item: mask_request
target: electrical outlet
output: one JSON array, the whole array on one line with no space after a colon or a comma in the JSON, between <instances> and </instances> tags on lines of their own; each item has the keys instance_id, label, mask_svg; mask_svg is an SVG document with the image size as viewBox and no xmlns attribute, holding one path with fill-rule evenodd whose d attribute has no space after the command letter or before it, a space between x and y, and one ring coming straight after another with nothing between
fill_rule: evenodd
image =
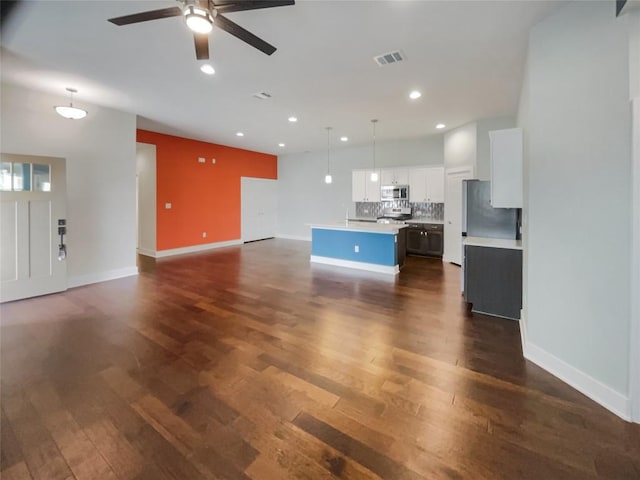
<instances>
[{"instance_id":1,"label":"electrical outlet","mask_svg":"<svg viewBox=\"0 0 640 480\"><path fill-rule=\"evenodd\" d=\"M202 238L206 238L207 236L207 232L202 232Z\"/></svg>"},{"instance_id":2,"label":"electrical outlet","mask_svg":"<svg viewBox=\"0 0 640 480\"><path fill-rule=\"evenodd\" d=\"M165 209L170 209L172 208L172 204L168 202L166 203L165 204Z\"/></svg>"},{"instance_id":3,"label":"electrical outlet","mask_svg":"<svg viewBox=\"0 0 640 480\"><path fill-rule=\"evenodd\" d=\"M206 161L207 160L203 157L199 157L198 160L199 163L205 163Z\"/></svg>"},{"instance_id":4,"label":"electrical outlet","mask_svg":"<svg viewBox=\"0 0 640 480\"><path fill-rule=\"evenodd\" d=\"M355 253L359 253L359 245L355 245L354 247L354 251Z\"/></svg>"}]
</instances>

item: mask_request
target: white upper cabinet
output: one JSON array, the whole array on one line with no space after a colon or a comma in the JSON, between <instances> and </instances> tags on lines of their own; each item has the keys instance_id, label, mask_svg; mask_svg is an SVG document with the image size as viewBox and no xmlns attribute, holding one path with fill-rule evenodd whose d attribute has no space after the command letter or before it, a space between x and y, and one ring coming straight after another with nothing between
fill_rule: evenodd
<instances>
[{"instance_id":1,"label":"white upper cabinet","mask_svg":"<svg viewBox=\"0 0 640 480\"><path fill-rule=\"evenodd\" d=\"M379 170L375 170L378 174L378 180L374 181L371 180L371 174L375 171L373 170L365 170L365 176L366 202L379 202L381 199L381 193L380 172Z\"/></svg>"},{"instance_id":2,"label":"white upper cabinet","mask_svg":"<svg viewBox=\"0 0 640 480\"><path fill-rule=\"evenodd\" d=\"M409 196L411 202L444 203L444 167L418 167L410 169L408 181L409 187Z\"/></svg>"},{"instance_id":3,"label":"white upper cabinet","mask_svg":"<svg viewBox=\"0 0 640 480\"><path fill-rule=\"evenodd\" d=\"M491 205L495 208L522 208L523 200L523 131L519 128L489 131L490 141L491 173Z\"/></svg>"},{"instance_id":4,"label":"white upper cabinet","mask_svg":"<svg viewBox=\"0 0 640 480\"><path fill-rule=\"evenodd\" d=\"M444 203L444 167L433 167L431 168L427 168L426 180L427 202L434 203Z\"/></svg>"},{"instance_id":5,"label":"white upper cabinet","mask_svg":"<svg viewBox=\"0 0 640 480\"><path fill-rule=\"evenodd\" d=\"M409 196L410 202L426 202L427 194L427 167L419 167L410 169L409 182Z\"/></svg>"},{"instance_id":6,"label":"white upper cabinet","mask_svg":"<svg viewBox=\"0 0 640 480\"><path fill-rule=\"evenodd\" d=\"M402 167L400 168L394 168L382 169L380 178L381 180L381 185L409 185L409 168Z\"/></svg>"},{"instance_id":7,"label":"white upper cabinet","mask_svg":"<svg viewBox=\"0 0 640 480\"><path fill-rule=\"evenodd\" d=\"M367 172L363 170L353 170L352 173L352 201L357 202L361 202L366 201L366 181L365 177Z\"/></svg>"},{"instance_id":8,"label":"white upper cabinet","mask_svg":"<svg viewBox=\"0 0 640 480\"><path fill-rule=\"evenodd\" d=\"M352 173L352 201L357 202L380 202L380 171L376 170L378 173L378 181L371 181L371 174L374 170L354 170Z\"/></svg>"}]
</instances>

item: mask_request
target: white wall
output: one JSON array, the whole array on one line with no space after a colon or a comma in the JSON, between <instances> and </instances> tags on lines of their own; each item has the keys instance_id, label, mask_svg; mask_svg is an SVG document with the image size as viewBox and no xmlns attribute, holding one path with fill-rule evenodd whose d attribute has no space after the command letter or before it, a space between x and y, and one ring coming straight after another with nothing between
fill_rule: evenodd
<instances>
[{"instance_id":1,"label":"white wall","mask_svg":"<svg viewBox=\"0 0 640 480\"><path fill-rule=\"evenodd\" d=\"M445 169L464 167L466 166L475 168L477 152L477 125L475 121L457 128L446 133L444 137L444 161Z\"/></svg>"},{"instance_id":2,"label":"white wall","mask_svg":"<svg viewBox=\"0 0 640 480\"><path fill-rule=\"evenodd\" d=\"M327 169L327 151L279 156L278 161L278 235L300 238L310 238L310 230L306 223L334 222L345 218L347 208L353 216L355 205L351 200L351 170L372 168L373 153L371 145L348 147L340 147L334 139L332 143L331 158L331 172L334 182L328 185L323 182ZM443 161L443 145L442 135L434 135L419 139L376 142L376 167L428 165L441 165Z\"/></svg>"},{"instance_id":3,"label":"white wall","mask_svg":"<svg viewBox=\"0 0 640 480\"><path fill-rule=\"evenodd\" d=\"M626 25L615 17L612 2L572 2L535 26L531 31L527 70L518 119L525 132L525 247L527 251L526 280L526 355L620 415L628 415L628 394L630 307L631 199L631 116L629 99L629 63Z\"/></svg>"},{"instance_id":4,"label":"white wall","mask_svg":"<svg viewBox=\"0 0 640 480\"><path fill-rule=\"evenodd\" d=\"M627 20L629 24L630 94L629 98L633 100L633 173L632 180L633 190L632 225L632 248L631 263L632 273L631 280L632 296L631 301L630 368L630 378L631 396L633 401L632 410L632 417L634 421L640 423L640 294L637 294L640 290L640 11L636 11L627 15Z\"/></svg>"},{"instance_id":5,"label":"white wall","mask_svg":"<svg viewBox=\"0 0 640 480\"><path fill-rule=\"evenodd\" d=\"M156 145L140 143L136 144L136 169L138 184L137 194L138 198L137 206L138 238L137 246L140 253L154 256L156 251L156 238L157 234L156 225Z\"/></svg>"},{"instance_id":6,"label":"white wall","mask_svg":"<svg viewBox=\"0 0 640 480\"><path fill-rule=\"evenodd\" d=\"M68 285L73 286L136 273L136 232L135 213L136 165L135 152L136 119L134 115L77 102L89 111L86 119L75 121L64 119L55 113L53 106L66 103L69 99L62 94L58 96L41 93L10 85L3 84L1 94L2 152L60 157L66 158L67 179Z\"/></svg>"}]
</instances>

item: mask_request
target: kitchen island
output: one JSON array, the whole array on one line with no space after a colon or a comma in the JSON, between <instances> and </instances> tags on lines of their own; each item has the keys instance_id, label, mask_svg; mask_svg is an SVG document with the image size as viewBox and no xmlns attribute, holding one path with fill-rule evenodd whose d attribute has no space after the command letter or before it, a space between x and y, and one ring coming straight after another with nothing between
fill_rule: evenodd
<instances>
[{"instance_id":1,"label":"kitchen island","mask_svg":"<svg viewBox=\"0 0 640 480\"><path fill-rule=\"evenodd\" d=\"M399 272L404 263L406 249L405 224L382 224L367 222L347 221L333 224L311 224L312 238L312 244L310 262L339 266L395 275Z\"/></svg>"}]
</instances>

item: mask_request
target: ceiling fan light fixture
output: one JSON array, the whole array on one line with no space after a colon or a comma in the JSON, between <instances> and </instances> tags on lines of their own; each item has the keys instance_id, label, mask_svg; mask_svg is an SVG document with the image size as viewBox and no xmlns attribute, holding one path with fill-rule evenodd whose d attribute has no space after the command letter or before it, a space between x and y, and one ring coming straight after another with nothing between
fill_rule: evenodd
<instances>
[{"instance_id":1,"label":"ceiling fan light fixture","mask_svg":"<svg viewBox=\"0 0 640 480\"><path fill-rule=\"evenodd\" d=\"M55 111L61 116L67 119L73 119L71 120L81 119L87 116L87 111L73 106L72 101L74 93L77 93L77 90L72 88L65 88L70 94L70 103L67 107L66 105L60 106L55 106Z\"/></svg>"},{"instance_id":2,"label":"ceiling fan light fixture","mask_svg":"<svg viewBox=\"0 0 640 480\"><path fill-rule=\"evenodd\" d=\"M213 25L213 17L209 11L196 5L189 4L185 7L183 11L187 26L195 33L203 34L207 34L211 32Z\"/></svg>"}]
</instances>

